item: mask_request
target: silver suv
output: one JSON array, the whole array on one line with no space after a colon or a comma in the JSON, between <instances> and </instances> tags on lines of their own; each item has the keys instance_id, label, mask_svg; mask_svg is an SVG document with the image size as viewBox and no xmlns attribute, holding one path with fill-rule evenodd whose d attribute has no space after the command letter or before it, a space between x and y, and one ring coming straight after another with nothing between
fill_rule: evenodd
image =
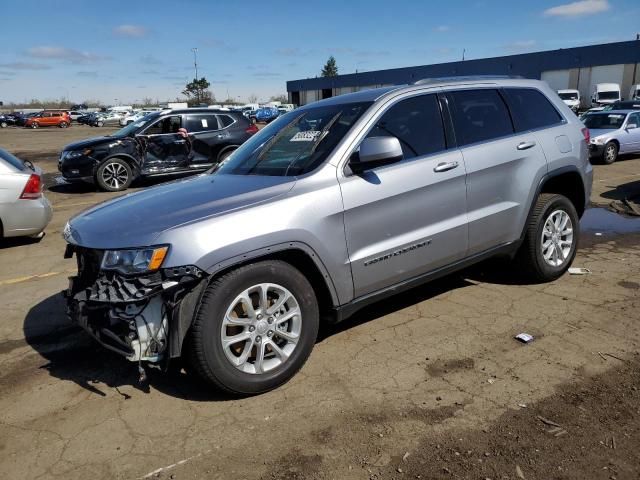
<instances>
[{"instance_id":1,"label":"silver suv","mask_svg":"<svg viewBox=\"0 0 640 480\"><path fill-rule=\"evenodd\" d=\"M299 370L314 347L320 322L338 322L370 303L493 256L511 256L534 281L551 281L564 273L575 256L581 216L589 199L593 173L588 158L588 131L545 82L509 79L461 79L445 81L421 81L414 85L369 90L320 101L285 114L246 142L214 171L118 198L90 209L69 221L65 228L66 258L76 254L79 270L66 293L70 316L105 346L140 364L157 361L165 368L170 359L186 356L187 366L209 384L235 394L259 394L283 384Z\"/></svg>"}]
</instances>

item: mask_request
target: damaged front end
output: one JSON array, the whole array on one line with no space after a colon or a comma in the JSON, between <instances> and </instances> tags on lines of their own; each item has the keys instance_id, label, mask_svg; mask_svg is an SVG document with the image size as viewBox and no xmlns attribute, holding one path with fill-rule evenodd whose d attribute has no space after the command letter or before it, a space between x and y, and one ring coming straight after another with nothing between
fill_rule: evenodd
<instances>
[{"instance_id":1,"label":"damaged front end","mask_svg":"<svg viewBox=\"0 0 640 480\"><path fill-rule=\"evenodd\" d=\"M67 311L71 321L81 326L105 347L120 354L132 362L149 362L157 364L163 361L165 368L170 358L180 357L184 337L191 323L202 291L206 284L206 273L195 266L174 267L132 274L102 268L104 257L108 252L68 244L64 258L77 257L78 275L69 278L69 288L64 292L67 302Z\"/></svg>"}]
</instances>

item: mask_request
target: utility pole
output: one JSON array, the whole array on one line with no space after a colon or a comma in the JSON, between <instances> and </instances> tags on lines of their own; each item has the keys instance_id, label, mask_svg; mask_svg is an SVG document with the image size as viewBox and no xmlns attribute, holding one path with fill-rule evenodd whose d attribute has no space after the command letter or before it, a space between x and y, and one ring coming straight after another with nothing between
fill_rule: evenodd
<instances>
[{"instance_id":1,"label":"utility pole","mask_svg":"<svg viewBox=\"0 0 640 480\"><path fill-rule=\"evenodd\" d=\"M462 57L462 61L465 61L465 55L466 49L463 48Z\"/></svg>"},{"instance_id":2,"label":"utility pole","mask_svg":"<svg viewBox=\"0 0 640 480\"><path fill-rule=\"evenodd\" d=\"M198 80L197 59L197 53L198 49L199 48L195 47L190 50L193 52L194 56L195 79L196 83ZM197 102L199 105L200 101L200 93L198 88L197 93Z\"/></svg>"}]
</instances>

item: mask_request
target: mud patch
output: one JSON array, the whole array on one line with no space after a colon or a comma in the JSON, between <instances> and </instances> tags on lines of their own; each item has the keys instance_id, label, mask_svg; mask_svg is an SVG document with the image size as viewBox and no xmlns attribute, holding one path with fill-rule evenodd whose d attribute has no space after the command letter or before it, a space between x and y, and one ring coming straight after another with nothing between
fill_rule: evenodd
<instances>
[{"instance_id":1,"label":"mud patch","mask_svg":"<svg viewBox=\"0 0 640 480\"><path fill-rule=\"evenodd\" d=\"M625 281L619 281L617 284L622 287L628 289L635 290L640 289L640 284L636 283L637 282Z\"/></svg>"},{"instance_id":2,"label":"mud patch","mask_svg":"<svg viewBox=\"0 0 640 480\"><path fill-rule=\"evenodd\" d=\"M331 478L322 473L322 468L323 460L322 456L317 454L309 455L304 455L297 449L286 453L270 466L268 472L260 478L264 480L298 480L311 478L318 479Z\"/></svg>"},{"instance_id":3,"label":"mud patch","mask_svg":"<svg viewBox=\"0 0 640 480\"><path fill-rule=\"evenodd\" d=\"M433 377L440 377L445 374L454 373L461 370L469 370L474 368L476 362L471 358L464 358L460 359L456 359L444 361L440 360L436 360L434 363L427 365L426 370L429 375Z\"/></svg>"},{"instance_id":4,"label":"mud patch","mask_svg":"<svg viewBox=\"0 0 640 480\"><path fill-rule=\"evenodd\" d=\"M640 473L640 409L640 358L620 368L577 384L564 385L555 395L522 409L505 412L490 428L479 431L454 431L426 437L402 466L404 478L465 478L587 479L616 479L637 478ZM379 472L378 478L398 477L393 463Z\"/></svg>"}]
</instances>

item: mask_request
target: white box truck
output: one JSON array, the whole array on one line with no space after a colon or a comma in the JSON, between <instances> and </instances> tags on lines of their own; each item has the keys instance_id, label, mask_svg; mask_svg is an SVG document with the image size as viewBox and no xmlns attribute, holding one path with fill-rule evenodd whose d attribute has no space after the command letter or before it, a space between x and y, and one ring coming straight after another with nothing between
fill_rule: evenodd
<instances>
[{"instance_id":1,"label":"white box truck","mask_svg":"<svg viewBox=\"0 0 640 480\"><path fill-rule=\"evenodd\" d=\"M621 92L620 85L616 83L600 83L595 86L595 88L591 98L593 106L603 105L607 105L621 100Z\"/></svg>"}]
</instances>

